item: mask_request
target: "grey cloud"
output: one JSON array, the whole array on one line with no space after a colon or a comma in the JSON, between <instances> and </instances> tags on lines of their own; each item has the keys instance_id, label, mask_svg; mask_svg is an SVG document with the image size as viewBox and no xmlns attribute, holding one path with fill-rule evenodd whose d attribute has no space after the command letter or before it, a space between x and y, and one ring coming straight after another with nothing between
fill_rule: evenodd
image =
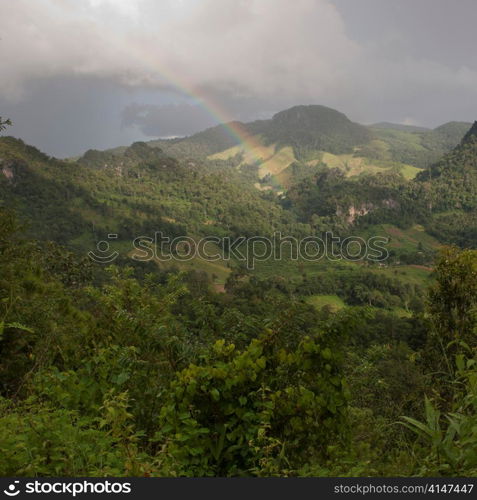
<instances>
[{"instance_id":1,"label":"grey cloud","mask_svg":"<svg viewBox=\"0 0 477 500\"><path fill-rule=\"evenodd\" d=\"M475 25L477 13L477 6L475 0L332 0L333 4L337 7L346 26L346 34L357 42L379 47L388 57L400 60L410 58L417 60L431 60L455 69L466 66L477 70L477 53L470 48L475 45Z\"/></svg>"},{"instance_id":2,"label":"grey cloud","mask_svg":"<svg viewBox=\"0 0 477 500\"><path fill-rule=\"evenodd\" d=\"M221 113L221 118L246 120L269 116L274 112L295 104L319 103L337 108L359 122L410 121L431 127L448 120L474 120L477 116L477 65L473 39L477 5L475 0L310 0L131 0L16 0L3 2L0 20L0 103L2 116L8 113L16 122L15 132L53 153L77 152L80 148L109 146L134 138L189 134L213 124L215 118L187 97L193 95ZM41 116L51 124L48 130L40 130Z\"/></svg>"},{"instance_id":3,"label":"grey cloud","mask_svg":"<svg viewBox=\"0 0 477 500\"><path fill-rule=\"evenodd\" d=\"M123 110L122 117L122 125L126 127L137 126L144 135L152 137L178 136L189 135L203 128L209 127L217 124L217 119L210 114L201 106L189 104L180 104L158 105L142 104L132 103Z\"/></svg>"},{"instance_id":4,"label":"grey cloud","mask_svg":"<svg viewBox=\"0 0 477 500\"><path fill-rule=\"evenodd\" d=\"M50 154L60 157L78 155L90 148L102 149L130 143L136 140L143 140L147 137L135 128L121 129L121 115L122 103L126 103L130 97L124 90L118 89L114 83L100 79L63 77L54 79L36 79L25 86L23 100L11 102L0 95L0 104L1 116L8 116L12 118L14 126L8 128L7 133L20 138Z\"/></svg>"}]
</instances>

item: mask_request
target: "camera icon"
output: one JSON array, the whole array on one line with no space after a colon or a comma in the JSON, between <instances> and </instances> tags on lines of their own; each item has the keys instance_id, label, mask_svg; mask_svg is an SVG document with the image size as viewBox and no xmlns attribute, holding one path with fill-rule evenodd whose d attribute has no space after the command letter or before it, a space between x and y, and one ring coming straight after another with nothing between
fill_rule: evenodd
<instances>
[{"instance_id":1,"label":"camera icon","mask_svg":"<svg viewBox=\"0 0 477 500\"><path fill-rule=\"evenodd\" d=\"M4 494L11 497L17 496L20 492L20 491L17 487L20 481L16 480L7 487L8 488L4 490Z\"/></svg>"},{"instance_id":2,"label":"camera icon","mask_svg":"<svg viewBox=\"0 0 477 500\"><path fill-rule=\"evenodd\" d=\"M116 251L110 252L110 245L108 241L102 240L97 243L95 251L89 251L88 254L89 258L96 263L105 264L113 262L120 254ZM111 233L107 235L107 239L118 239L118 234Z\"/></svg>"}]
</instances>

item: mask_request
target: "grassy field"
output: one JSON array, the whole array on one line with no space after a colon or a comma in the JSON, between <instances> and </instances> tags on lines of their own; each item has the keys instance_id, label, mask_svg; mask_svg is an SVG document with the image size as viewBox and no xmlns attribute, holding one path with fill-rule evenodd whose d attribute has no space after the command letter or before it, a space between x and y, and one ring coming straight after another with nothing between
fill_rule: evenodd
<instances>
[{"instance_id":1,"label":"grassy field","mask_svg":"<svg viewBox=\"0 0 477 500\"><path fill-rule=\"evenodd\" d=\"M196 256L189 260L182 260L175 258L166 259L169 256L160 256L154 260L160 269L166 270L189 271L193 270L206 272L214 284L222 288L231 272L228 261L221 258L216 260L203 258ZM210 255L222 255L222 251L218 247L211 243L207 247L207 253ZM131 259L137 254L137 250L131 249L128 254Z\"/></svg>"},{"instance_id":2,"label":"grassy field","mask_svg":"<svg viewBox=\"0 0 477 500\"><path fill-rule=\"evenodd\" d=\"M320 309L326 306L335 311L345 307L345 304L341 298L336 295L314 295L306 298L305 301L309 304L313 306L317 309Z\"/></svg>"},{"instance_id":3,"label":"grassy field","mask_svg":"<svg viewBox=\"0 0 477 500\"><path fill-rule=\"evenodd\" d=\"M380 273L389 277L390 278L396 278L400 280L411 284L427 286L432 283L432 277L433 269L429 267L416 265L404 265L402 266L390 266L386 268L369 268L373 272Z\"/></svg>"},{"instance_id":4,"label":"grassy field","mask_svg":"<svg viewBox=\"0 0 477 500\"><path fill-rule=\"evenodd\" d=\"M259 177L262 178L269 174L273 176L277 176L279 174L284 170L294 161L296 161L292 147L284 147L279 150L259 167Z\"/></svg>"},{"instance_id":5,"label":"grassy field","mask_svg":"<svg viewBox=\"0 0 477 500\"><path fill-rule=\"evenodd\" d=\"M297 161L292 147L288 146L278 149L278 144L263 145L260 136L253 136L250 142L256 146L241 144L209 156L209 160L226 160L242 154L242 164L254 164L259 166L259 179L270 178L269 185L256 184L257 188L262 190L268 188L281 189L290 187L294 182L293 174L288 167ZM389 159L375 160L350 154L336 155L328 152L318 151L308 152L306 162L301 164L314 167L321 162L330 168L337 168L345 172L347 177L356 177L363 174L375 174L395 169L399 171L406 179L413 179L420 170L414 166L393 161Z\"/></svg>"},{"instance_id":6,"label":"grassy field","mask_svg":"<svg viewBox=\"0 0 477 500\"><path fill-rule=\"evenodd\" d=\"M426 233L422 225L415 225L408 229L401 229L389 224L383 224L378 227L382 229L382 233L390 238L389 245L390 248L399 248L409 250L416 250L420 242L420 244L427 249L438 249L441 245L436 239L427 233Z\"/></svg>"},{"instance_id":7,"label":"grassy field","mask_svg":"<svg viewBox=\"0 0 477 500\"><path fill-rule=\"evenodd\" d=\"M242 160L241 165L248 164L259 164L259 178L262 179L268 175L272 176L272 184L277 188L285 187L284 179L280 179L280 174L292 163L296 160L292 147L284 147L278 150L276 144L266 145L258 145L254 147L250 147L247 145L241 144L207 157L211 160L217 159L220 160L226 160L234 157L239 154L242 155ZM258 135L252 139L254 143L260 144L261 140ZM262 190L265 188L257 183L256 187Z\"/></svg>"},{"instance_id":8,"label":"grassy field","mask_svg":"<svg viewBox=\"0 0 477 500\"><path fill-rule=\"evenodd\" d=\"M321 161L326 164L329 168L338 168L346 173L346 177L351 177L358 176L364 173L373 174L383 172L395 168L399 170L406 179L413 179L421 169L419 169L410 165L384 160L373 160L363 157L358 157L351 154L336 155L326 152L321 155Z\"/></svg>"},{"instance_id":9,"label":"grassy field","mask_svg":"<svg viewBox=\"0 0 477 500\"><path fill-rule=\"evenodd\" d=\"M241 144L230 148L218 153L209 156L208 159L215 160L226 160L234 157L239 154L243 155L243 164L254 164L258 161L262 162L266 161L274 156L276 151L276 144L271 144L266 146L263 144L260 136L253 136L250 142L256 146L250 147L249 145Z\"/></svg>"}]
</instances>

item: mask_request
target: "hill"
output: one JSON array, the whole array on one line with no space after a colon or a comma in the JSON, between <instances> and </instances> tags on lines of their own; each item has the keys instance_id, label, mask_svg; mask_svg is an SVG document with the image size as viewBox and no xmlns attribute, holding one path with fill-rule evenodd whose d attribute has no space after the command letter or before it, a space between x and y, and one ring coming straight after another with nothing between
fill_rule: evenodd
<instances>
[{"instance_id":1,"label":"hill","mask_svg":"<svg viewBox=\"0 0 477 500\"><path fill-rule=\"evenodd\" d=\"M448 122L434 129L382 122L369 126L365 126L352 122L343 113L321 105L300 105L278 112L270 120L260 120L248 123L235 122L210 128L188 137L165 140L149 141L149 145L163 149L168 154L179 158L204 157L219 154L223 160L240 151L242 141L239 137L230 132L230 128L240 129L242 137L252 137L254 142L266 147L273 146L277 152L284 147L292 147L295 161L307 161L319 159L321 151L336 155L351 154L371 160L392 161L420 168L424 168L435 162L444 154L457 145L471 124L466 122Z\"/></svg>"},{"instance_id":2,"label":"hill","mask_svg":"<svg viewBox=\"0 0 477 500\"><path fill-rule=\"evenodd\" d=\"M148 143L151 147L160 147L167 155L185 159L196 159L232 162L237 166L258 166L258 175L254 182L259 189L273 189L279 192L288 189L305 177L314 175L318 166L322 165L343 170L348 177L391 171L398 171L406 178L411 179L422 169L432 164L458 144L470 125L462 122L449 122L433 130L384 122L367 127L353 122L340 112L321 105L300 105L277 113L270 119L247 123L235 122L210 128L189 137L166 140L155 140Z\"/></svg>"},{"instance_id":3,"label":"hill","mask_svg":"<svg viewBox=\"0 0 477 500\"><path fill-rule=\"evenodd\" d=\"M0 194L5 205L14 207L29 225L30 235L50 239L80 249L90 248L103 234L118 233L120 244L140 234L147 235L160 231L172 237L183 235L198 238L205 235L232 236L272 234L274 230L283 230L290 234L305 234L330 230L342 235L371 234L373 226L381 235L383 224L404 232L402 246L409 254L418 252L417 226L424 228L429 244L426 251L437 247L440 241L475 247L476 238L471 219L475 216L475 126L469 131L460 145L426 171L391 160L373 160L363 155L364 146L353 146L353 152L339 154L311 149L317 140L326 140L350 130L356 142L363 131L343 115L328 108L297 106L266 120L243 126L256 146L247 148L221 127L212 128L190 138L152 143L135 143L129 147L106 151L91 150L76 161L62 161L51 158L18 140L10 138L0 138ZM462 124L451 122L435 130L422 133L381 129L382 133L411 135L415 141L426 136L440 137L449 144L462 132ZM157 144L165 144L178 148L191 141L205 153L231 145L228 149L207 156L199 155L191 159L181 155L176 159ZM314 159L297 159L296 149ZM295 141L295 147L281 143L287 138ZM281 191L285 187L287 191L277 196L270 189ZM351 147L351 139L342 148ZM314 133L304 134L311 127Z\"/></svg>"},{"instance_id":4,"label":"hill","mask_svg":"<svg viewBox=\"0 0 477 500\"><path fill-rule=\"evenodd\" d=\"M238 144L239 140L231 134L226 126L222 125L212 127L186 138L166 139L160 139L147 142L151 147L159 147L172 156L179 157L203 157L225 150ZM243 126L240 122L236 122L236 125Z\"/></svg>"},{"instance_id":5,"label":"hill","mask_svg":"<svg viewBox=\"0 0 477 500\"><path fill-rule=\"evenodd\" d=\"M177 156L210 155L235 147L241 143L241 139L230 133L230 129L239 129L242 136L259 136L266 147L275 143L278 147L285 146L292 146L296 156L299 160L309 151L315 151L322 150L337 154L348 153L352 152L354 147L370 140L370 133L366 127L352 122L344 114L325 106L315 105L293 107L277 113L270 120L260 120L248 123L235 122L210 128L186 138L149 141L150 146L159 146L169 153Z\"/></svg>"},{"instance_id":6,"label":"hill","mask_svg":"<svg viewBox=\"0 0 477 500\"><path fill-rule=\"evenodd\" d=\"M423 226L429 234L444 243L451 243L467 247L477 247L477 228L475 222L477 218L477 124L474 124L459 144L441 159L425 170L420 171L415 179L409 181L396 173L391 171L374 175L363 175L355 180L346 177L341 168L323 169L311 176L302 180L291 188L284 203L297 214L299 220L313 224L317 227L333 227L335 231L347 231L346 227L369 228L377 224L388 223L406 230L416 224Z\"/></svg>"},{"instance_id":7,"label":"hill","mask_svg":"<svg viewBox=\"0 0 477 500\"><path fill-rule=\"evenodd\" d=\"M430 130L417 130L409 127L380 124L376 126L369 126L374 138L360 151L362 155L371 159L391 160L421 168L425 168L440 159L440 157L457 146L471 124L464 122L449 122Z\"/></svg>"},{"instance_id":8,"label":"hill","mask_svg":"<svg viewBox=\"0 0 477 500\"><path fill-rule=\"evenodd\" d=\"M275 143L281 146L288 145L292 146L298 159L306 159L310 152L321 151L327 151L334 154L343 154L353 152L355 147L370 141L371 135L367 128L351 121L342 113L324 106L311 105L309 106L297 106L278 113L266 124L262 133L266 143Z\"/></svg>"},{"instance_id":9,"label":"hill","mask_svg":"<svg viewBox=\"0 0 477 500\"><path fill-rule=\"evenodd\" d=\"M457 209L472 211L477 209L477 121L471 126L458 146L440 160L418 175L416 181L427 188L429 193L427 197L434 211L443 211Z\"/></svg>"},{"instance_id":10,"label":"hill","mask_svg":"<svg viewBox=\"0 0 477 500\"><path fill-rule=\"evenodd\" d=\"M33 236L87 248L102 235L114 232L119 234L119 239L126 241L133 237L161 231L170 236L230 235L265 234L291 220L276 203L254 188L252 181L245 182L246 175L231 167L179 161L166 155L160 148L152 148L144 143L135 143L121 153L89 151L76 162L65 162L47 156L17 139L5 137L0 139L0 196L5 205L15 208L29 226L28 232Z\"/></svg>"}]
</instances>

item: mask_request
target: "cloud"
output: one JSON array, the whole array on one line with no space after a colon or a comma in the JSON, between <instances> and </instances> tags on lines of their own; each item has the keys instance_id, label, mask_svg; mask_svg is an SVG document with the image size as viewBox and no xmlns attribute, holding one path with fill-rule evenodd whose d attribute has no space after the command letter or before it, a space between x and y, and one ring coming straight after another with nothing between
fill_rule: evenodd
<instances>
[{"instance_id":1,"label":"cloud","mask_svg":"<svg viewBox=\"0 0 477 500\"><path fill-rule=\"evenodd\" d=\"M284 92L290 95L303 96L319 93L332 86L359 52L359 47L344 36L344 26L335 7L325 0L294 0L292 9L288 0L198 0L168 1L136 0L91 0L84 2L69 0L17 0L4 7L7 12L0 20L1 43L0 53L5 64L0 79L1 91L18 97L28 79L72 75L114 78L122 85L173 87L193 93L207 87L245 95L268 95L272 92Z\"/></svg>"},{"instance_id":2,"label":"cloud","mask_svg":"<svg viewBox=\"0 0 477 500\"><path fill-rule=\"evenodd\" d=\"M0 105L29 102L47 95L42 82L81 80L90 82L82 90L89 93L97 81L131 93L129 100L121 98L116 105L124 106L123 124L131 124L148 134L181 135L211 124L212 117L200 108L201 103L223 110L222 116L244 120L268 115L287 106L300 103L321 103L340 109L356 120L367 122L412 119L424 124L437 123L450 119L472 119L477 113L477 66L472 47L463 43L450 50L448 37L445 52L439 45L438 27L445 25L438 11L433 11L432 23L405 23L414 17L425 20L428 11L407 0L392 16L386 16L376 0L360 0L359 10L354 0L160 0L19 0L10 3L4 0L0 20L0 57L2 61L0 76ZM465 0L465 9L454 12L454 26L459 16L470 19L477 6ZM157 91L158 98L139 100L137 94ZM66 97L75 99L70 88L58 89ZM101 122L91 125L101 137ZM176 96L176 107L171 107L171 92ZM452 53L460 54L451 65ZM429 36L437 45L433 52ZM172 116L174 112L182 113L182 118Z\"/></svg>"},{"instance_id":3,"label":"cloud","mask_svg":"<svg viewBox=\"0 0 477 500\"><path fill-rule=\"evenodd\" d=\"M122 117L122 125L125 127L137 126L142 133L146 136L153 137L161 137L189 135L203 128L212 126L216 124L216 119L201 106L190 104L148 105L132 103L123 110Z\"/></svg>"}]
</instances>

